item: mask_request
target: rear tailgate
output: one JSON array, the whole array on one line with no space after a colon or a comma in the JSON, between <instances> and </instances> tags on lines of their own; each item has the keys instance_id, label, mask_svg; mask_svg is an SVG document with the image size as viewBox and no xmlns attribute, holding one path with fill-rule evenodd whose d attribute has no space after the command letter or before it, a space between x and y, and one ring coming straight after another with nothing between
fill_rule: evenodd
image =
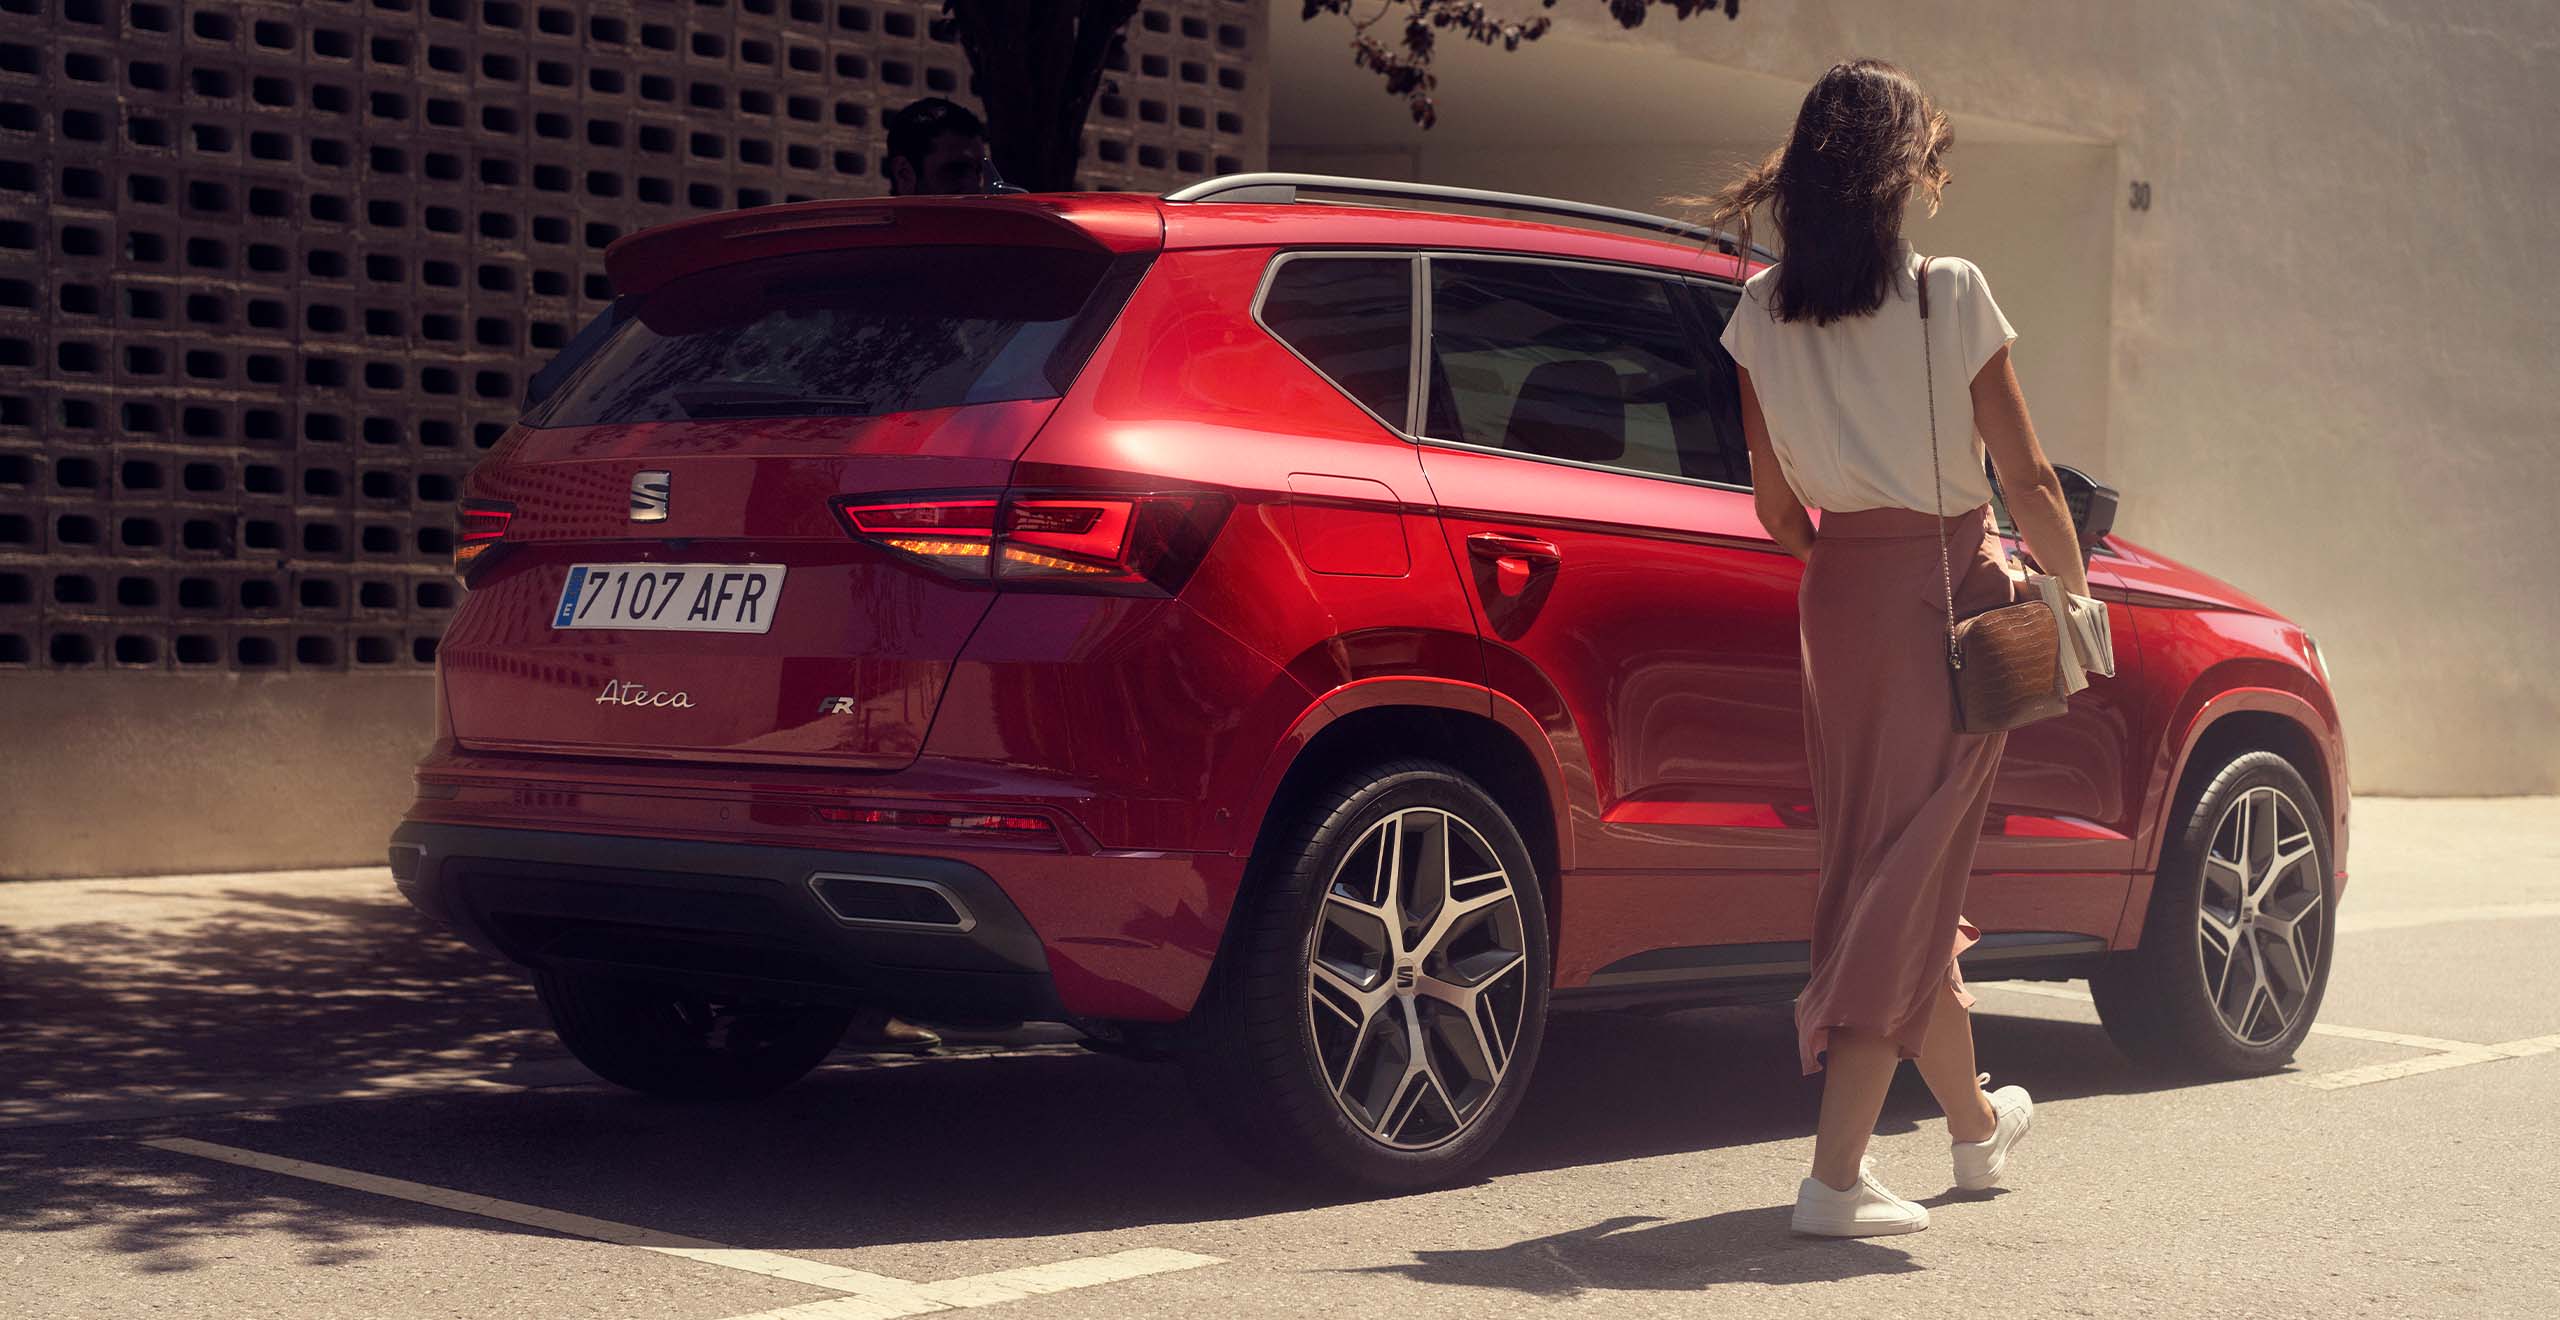
<instances>
[{"instance_id":1,"label":"rear tailgate","mask_svg":"<svg viewBox=\"0 0 2560 1320\"><path fill-rule=\"evenodd\" d=\"M456 739L469 749L894 770L917 756L952 663L993 598L987 588L954 581L847 535L832 506L837 497L999 488L1133 283L1144 260L1053 237L1052 245L862 243L755 253L744 261L704 264L663 253L676 278L645 284L625 324L473 475L469 497L511 509L500 547L473 570L471 594L448 632L439 658ZM643 626L590 626L645 593L665 592ZM735 602L753 570L760 596L742 617Z\"/></svg>"}]
</instances>

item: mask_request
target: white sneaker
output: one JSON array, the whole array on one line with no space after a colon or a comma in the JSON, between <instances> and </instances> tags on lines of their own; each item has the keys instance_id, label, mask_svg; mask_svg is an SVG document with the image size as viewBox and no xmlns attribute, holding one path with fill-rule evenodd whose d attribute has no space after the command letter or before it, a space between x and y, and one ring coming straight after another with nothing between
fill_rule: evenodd
<instances>
[{"instance_id":1,"label":"white sneaker","mask_svg":"<svg viewBox=\"0 0 2560 1320\"><path fill-rule=\"evenodd\" d=\"M1834 1189L1811 1176L1802 1180L1792 1218L1795 1233L1839 1237L1883 1236L1921 1231L1930 1226L1927 1208L1895 1196L1874 1177L1871 1161L1863 1161L1858 1182L1846 1191Z\"/></svg>"},{"instance_id":2,"label":"white sneaker","mask_svg":"<svg viewBox=\"0 0 2560 1320\"><path fill-rule=\"evenodd\" d=\"M2011 1085L1991 1093L1988 1098L1997 1118L1993 1136L1977 1142L1952 1142L1956 1187L1973 1192L1990 1188L1998 1184L2009 1149L2031 1129L2035 1112L2030 1093L2021 1086ZM1977 1083L1987 1085L1989 1074L1982 1074Z\"/></svg>"}]
</instances>

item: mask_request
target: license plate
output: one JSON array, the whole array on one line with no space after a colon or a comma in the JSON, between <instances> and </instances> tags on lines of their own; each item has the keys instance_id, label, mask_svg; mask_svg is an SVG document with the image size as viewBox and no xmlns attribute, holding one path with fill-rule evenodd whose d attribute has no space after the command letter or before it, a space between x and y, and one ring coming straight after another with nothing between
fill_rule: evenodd
<instances>
[{"instance_id":1,"label":"license plate","mask_svg":"<svg viewBox=\"0 0 2560 1320\"><path fill-rule=\"evenodd\" d=\"M570 569L554 616L554 629L625 629L763 634L771 627L787 569L779 565L639 563L578 565Z\"/></svg>"}]
</instances>

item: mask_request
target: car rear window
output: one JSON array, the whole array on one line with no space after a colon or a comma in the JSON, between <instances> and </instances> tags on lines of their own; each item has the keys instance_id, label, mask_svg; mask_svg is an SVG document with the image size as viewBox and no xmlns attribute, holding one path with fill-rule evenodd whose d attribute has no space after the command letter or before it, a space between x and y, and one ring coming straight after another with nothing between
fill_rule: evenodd
<instances>
[{"instance_id":1,"label":"car rear window","mask_svg":"<svg viewBox=\"0 0 2560 1320\"><path fill-rule=\"evenodd\" d=\"M620 328L561 388L537 424L550 427L761 416L868 416L1061 394L1143 268L1103 253L1041 248L937 246L836 251L770 258L695 272L637 299Z\"/></svg>"}]
</instances>

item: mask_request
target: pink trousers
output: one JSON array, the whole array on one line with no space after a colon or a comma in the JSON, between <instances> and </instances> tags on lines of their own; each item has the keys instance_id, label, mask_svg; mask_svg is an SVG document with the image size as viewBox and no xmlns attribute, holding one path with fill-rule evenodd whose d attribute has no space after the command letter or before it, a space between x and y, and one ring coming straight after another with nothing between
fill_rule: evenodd
<instances>
[{"instance_id":1,"label":"pink trousers","mask_svg":"<svg viewBox=\"0 0 2560 1320\"><path fill-rule=\"evenodd\" d=\"M1801 1061L1805 1073L1819 1071L1831 1032L1844 1028L1892 1040L1903 1058L1917 1057L1941 985L1970 1007L1956 958L1981 935L1962 914L1969 874L2006 734L1972 735L1956 732L1947 657L1946 614L1936 515L1923 511L1883 508L1824 514L1799 590L1805 719L1820 834L1820 870L1811 944L1811 978L1795 1006ZM2012 601L2013 595L1986 504L1946 518L1958 618Z\"/></svg>"}]
</instances>

